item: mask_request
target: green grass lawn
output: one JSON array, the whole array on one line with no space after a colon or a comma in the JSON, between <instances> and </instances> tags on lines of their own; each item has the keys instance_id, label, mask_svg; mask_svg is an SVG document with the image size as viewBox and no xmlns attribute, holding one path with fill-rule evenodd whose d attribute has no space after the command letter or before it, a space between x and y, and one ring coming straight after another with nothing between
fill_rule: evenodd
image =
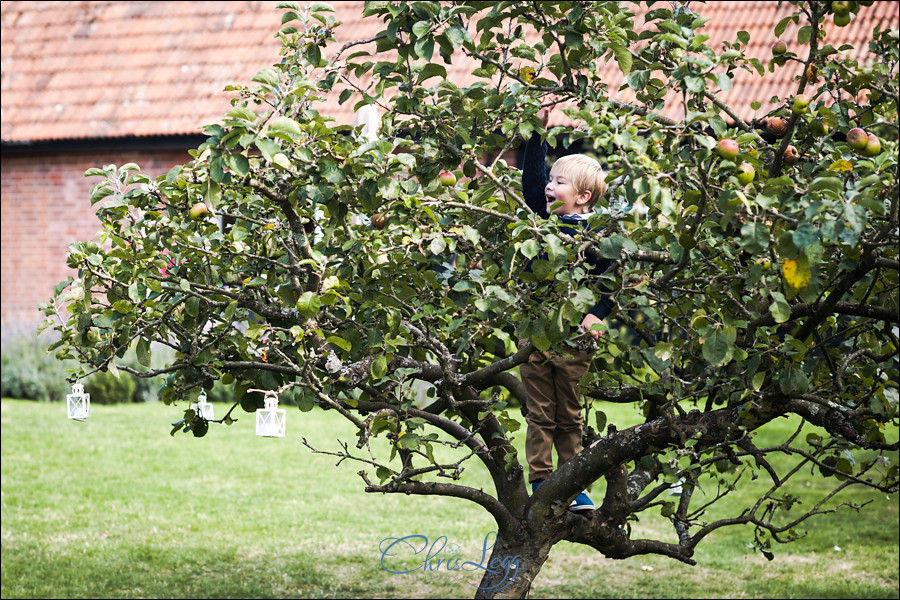
<instances>
[{"instance_id":1,"label":"green grass lawn","mask_svg":"<svg viewBox=\"0 0 900 600\"><path fill-rule=\"evenodd\" d=\"M395 575L381 568L379 546L383 539L419 534L433 541L444 535L464 559L477 561L493 523L484 511L462 500L365 493L358 472L364 465L310 452L301 442L301 437L320 450L339 451L338 437L354 445L351 428L334 413L302 412L288 406L286 438L256 438L252 415L242 414L232 427L214 426L205 438L168 434L181 411L159 404L92 406L92 416L84 423L67 420L64 405L2 400L2 598L181 598L374 597L407 598L472 597L478 576L444 571ZM532 597L787 598L898 598L898 498L861 490L846 496L856 501L873 500L860 514L847 509L807 522L808 538L776 549L771 563L748 547L753 532L743 527L715 533L699 548L696 568L659 557L640 557L624 561L607 560L590 549L568 543L557 545L532 589ZM629 408L616 408L609 419L623 426L638 419ZM476 469L466 473L468 484L490 487L486 474ZM638 523L648 534L669 535L659 523ZM820 484L808 477L802 485L812 488Z\"/></svg>"}]
</instances>

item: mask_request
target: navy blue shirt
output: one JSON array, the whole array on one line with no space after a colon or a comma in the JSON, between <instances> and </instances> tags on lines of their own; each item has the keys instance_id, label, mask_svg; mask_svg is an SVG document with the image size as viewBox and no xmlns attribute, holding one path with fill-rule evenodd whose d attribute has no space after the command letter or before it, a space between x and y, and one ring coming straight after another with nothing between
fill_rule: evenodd
<instances>
[{"instance_id":1,"label":"navy blue shirt","mask_svg":"<svg viewBox=\"0 0 900 600\"><path fill-rule=\"evenodd\" d=\"M549 177L546 163L547 145L536 132L527 143L525 149L522 171L522 189L525 202L536 214L544 218L549 218L545 190ZM558 215L563 225L559 230L568 235L575 236L588 225L588 220L582 215ZM599 293L600 299L589 312L602 320L611 313L614 304L604 287L598 281L598 285L607 293ZM590 274L597 279L611 266L612 260L595 259L588 255L587 259Z\"/></svg>"}]
</instances>

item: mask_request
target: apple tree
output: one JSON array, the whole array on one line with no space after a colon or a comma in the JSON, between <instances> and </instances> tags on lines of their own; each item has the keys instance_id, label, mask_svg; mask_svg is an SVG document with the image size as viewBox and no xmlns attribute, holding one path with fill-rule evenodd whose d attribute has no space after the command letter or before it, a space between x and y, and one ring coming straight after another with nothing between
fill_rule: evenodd
<instances>
[{"instance_id":1,"label":"apple tree","mask_svg":"<svg viewBox=\"0 0 900 600\"><path fill-rule=\"evenodd\" d=\"M850 485L897 492L898 302L897 32L874 30L868 44L873 61L855 60L829 43L824 25L842 17L826 2L791 2L793 14L773 26L777 38L791 25L799 34L765 61L746 55L747 32L720 46L709 43L702 6L659 3L646 8L623 2L380 2L366 2L365 15L384 24L371 39L347 39L328 5L284 3L281 58L246 84L232 86L232 107L185 164L152 181L133 164L92 169L91 201L103 226L98 240L72 243L68 261L78 275L60 283L44 312L62 337L50 350L82 362L75 379L97 370L122 370L116 359L132 346L146 369L131 369L140 377L165 376L160 399L178 408L185 433L216 435L186 406L217 380L233 384L235 404L220 423L261 407L264 390L293 394L301 410L332 410L353 423L358 435L337 453L358 463L366 492L453 496L479 504L497 521L494 557L518 557L511 572L486 571L478 595L524 597L556 542L568 539L617 560L651 552L689 563L699 542L723 526L746 525L758 550L772 557L772 543L797 539L807 518L836 508L822 503ZM586 421L583 450L529 497L521 458L511 442L520 430L524 393L516 369L536 349L559 348L602 293L615 303L584 386ZM507 157L534 134L558 150L576 145L605 163L610 191L592 218L596 229L574 237L563 233L556 218L538 219L522 201L520 173ZM757 99L755 115L739 114L722 100L736 72L751 71L761 80L781 69L795 77L789 97ZM329 119L327 98L383 114L375 135ZM752 477L770 482L756 501L734 514L715 513L715 504ZM783 416L794 418L798 429L775 446L757 444L756 431ZM788 487L797 472L812 470L834 486L824 499ZM612 98L596 67L613 60L634 101ZM606 422L606 403L633 405L639 424L628 428ZM600 502L588 515L567 512L568 500L587 487ZM466 468L486 469L494 487L478 490L459 481ZM149 368L152 342L174 348L175 360L163 369ZM592 254L614 261L600 282L589 278L584 259ZM545 129L537 111L552 104L573 124ZM662 539L642 538L634 524L664 521L672 534ZM473 67L465 82L448 80L448 66L464 58ZM676 119L663 109L674 102L683 108ZM646 26L636 32L636 9L642 9Z\"/></svg>"}]
</instances>

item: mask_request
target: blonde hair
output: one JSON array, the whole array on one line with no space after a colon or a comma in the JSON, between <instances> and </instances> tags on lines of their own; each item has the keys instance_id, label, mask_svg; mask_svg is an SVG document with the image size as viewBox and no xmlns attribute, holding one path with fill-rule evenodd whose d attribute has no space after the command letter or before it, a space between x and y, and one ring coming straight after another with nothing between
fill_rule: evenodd
<instances>
[{"instance_id":1,"label":"blonde hair","mask_svg":"<svg viewBox=\"0 0 900 600\"><path fill-rule=\"evenodd\" d=\"M565 177L571 184L579 196L588 190L591 194L585 206L588 211L592 210L597 201L606 194L607 186L605 180L605 173L597 160L584 154L571 154L559 158L553 165L551 170Z\"/></svg>"}]
</instances>

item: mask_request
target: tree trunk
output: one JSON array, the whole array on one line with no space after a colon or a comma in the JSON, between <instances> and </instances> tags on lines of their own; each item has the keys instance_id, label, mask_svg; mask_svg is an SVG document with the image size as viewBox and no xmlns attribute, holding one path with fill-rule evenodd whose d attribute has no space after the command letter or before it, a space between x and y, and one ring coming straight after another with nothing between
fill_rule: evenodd
<instances>
[{"instance_id":1,"label":"tree trunk","mask_svg":"<svg viewBox=\"0 0 900 600\"><path fill-rule=\"evenodd\" d=\"M479 599L510 598L525 598L530 591L531 585L548 557L551 546L549 543L536 543L535 540L525 539L517 543L505 539L499 535L491 550L490 557L482 562L481 566L485 571L474 598Z\"/></svg>"}]
</instances>

